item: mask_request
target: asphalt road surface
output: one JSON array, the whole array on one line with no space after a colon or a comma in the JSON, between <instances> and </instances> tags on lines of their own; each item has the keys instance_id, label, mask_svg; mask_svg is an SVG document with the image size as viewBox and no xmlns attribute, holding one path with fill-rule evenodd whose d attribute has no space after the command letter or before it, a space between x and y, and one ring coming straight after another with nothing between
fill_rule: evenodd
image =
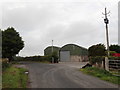
<instances>
[{"instance_id":1,"label":"asphalt road surface","mask_svg":"<svg viewBox=\"0 0 120 90\"><path fill-rule=\"evenodd\" d=\"M115 85L99 79L95 77L84 74L83 73L79 71L79 68L85 64L86 63L67 63L51 64L34 63L32 62L25 62L23 63L29 70L30 86L30 88L118 88L118 85Z\"/></svg>"}]
</instances>

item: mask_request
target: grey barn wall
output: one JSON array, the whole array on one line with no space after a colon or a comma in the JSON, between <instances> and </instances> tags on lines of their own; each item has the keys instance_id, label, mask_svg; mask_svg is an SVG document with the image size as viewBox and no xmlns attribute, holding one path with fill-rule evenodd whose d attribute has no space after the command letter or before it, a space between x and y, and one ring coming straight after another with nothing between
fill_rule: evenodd
<instances>
[{"instance_id":1,"label":"grey barn wall","mask_svg":"<svg viewBox=\"0 0 120 90\"><path fill-rule=\"evenodd\" d=\"M70 62L83 62L83 61L88 61L88 52L86 48L80 47L81 46L75 45L75 44L68 44L63 46L63 47L61 47L60 52L63 52L63 51L70 51L70 60L64 60L66 62L66 61L70 61ZM60 61L63 61L63 60L61 60L61 58L60 58ZM60 57L62 57L60 56ZM61 54L60 54L61 55Z\"/></svg>"},{"instance_id":2,"label":"grey barn wall","mask_svg":"<svg viewBox=\"0 0 120 90\"><path fill-rule=\"evenodd\" d=\"M78 62L83 62L88 61L88 56L81 56L73 55L71 56L70 57L70 61L72 61L75 62L73 61Z\"/></svg>"}]
</instances>

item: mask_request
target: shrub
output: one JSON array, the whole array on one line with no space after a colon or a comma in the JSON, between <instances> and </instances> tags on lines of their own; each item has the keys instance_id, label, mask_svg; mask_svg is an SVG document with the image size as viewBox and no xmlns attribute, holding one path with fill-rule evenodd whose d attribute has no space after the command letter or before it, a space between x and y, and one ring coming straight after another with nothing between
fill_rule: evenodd
<instances>
[{"instance_id":1,"label":"shrub","mask_svg":"<svg viewBox=\"0 0 120 90\"><path fill-rule=\"evenodd\" d=\"M98 56L94 57L89 57L89 60L92 65L96 63L97 62L98 63L102 63L102 61L106 59L105 58L104 56Z\"/></svg>"},{"instance_id":2,"label":"shrub","mask_svg":"<svg viewBox=\"0 0 120 90\"><path fill-rule=\"evenodd\" d=\"M47 61L48 62L52 62L52 58L54 58L54 63L57 63L58 61L58 57L57 52L53 52L51 55L43 56L35 56L23 57L25 58L21 57L16 57L16 61L38 61L42 62Z\"/></svg>"},{"instance_id":3,"label":"shrub","mask_svg":"<svg viewBox=\"0 0 120 90\"><path fill-rule=\"evenodd\" d=\"M6 71L4 70L10 66L9 60L6 58L1 60L2 64L2 71Z\"/></svg>"},{"instance_id":4,"label":"shrub","mask_svg":"<svg viewBox=\"0 0 120 90\"><path fill-rule=\"evenodd\" d=\"M98 45L93 45L90 47L88 49L89 56L105 56L106 55L105 50L106 52L105 45L103 44L96 44Z\"/></svg>"},{"instance_id":5,"label":"shrub","mask_svg":"<svg viewBox=\"0 0 120 90\"><path fill-rule=\"evenodd\" d=\"M108 58L111 60L120 60L120 57L109 56Z\"/></svg>"},{"instance_id":6,"label":"shrub","mask_svg":"<svg viewBox=\"0 0 120 90\"><path fill-rule=\"evenodd\" d=\"M111 56L115 53L117 52L113 51L110 51L110 56Z\"/></svg>"},{"instance_id":7,"label":"shrub","mask_svg":"<svg viewBox=\"0 0 120 90\"><path fill-rule=\"evenodd\" d=\"M21 61L25 58L19 56L15 56L13 57L14 61Z\"/></svg>"},{"instance_id":8,"label":"shrub","mask_svg":"<svg viewBox=\"0 0 120 90\"><path fill-rule=\"evenodd\" d=\"M47 56L35 56L25 57L21 60L28 61L41 61L39 62L46 61L51 62L52 59L50 58L53 56L49 55Z\"/></svg>"}]
</instances>

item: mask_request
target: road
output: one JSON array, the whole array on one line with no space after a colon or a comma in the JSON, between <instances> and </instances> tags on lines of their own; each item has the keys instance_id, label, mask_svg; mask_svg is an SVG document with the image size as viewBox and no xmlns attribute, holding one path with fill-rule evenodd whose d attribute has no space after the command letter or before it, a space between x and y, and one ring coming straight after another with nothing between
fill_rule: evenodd
<instances>
[{"instance_id":1,"label":"road","mask_svg":"<svg viewBox=\"0 0 120 90\"><path fill-rule=\"evenodd\" d=\"M67 63L51 64L36 63L30 62L26 62L22 63L29 69L30 87L31 88L118 88L118 86L107 82L105 81L103 81L95 77L84 74L83 73L79 71L79 68L83 66L86 63Z\"/></svg>"}]
</instances>

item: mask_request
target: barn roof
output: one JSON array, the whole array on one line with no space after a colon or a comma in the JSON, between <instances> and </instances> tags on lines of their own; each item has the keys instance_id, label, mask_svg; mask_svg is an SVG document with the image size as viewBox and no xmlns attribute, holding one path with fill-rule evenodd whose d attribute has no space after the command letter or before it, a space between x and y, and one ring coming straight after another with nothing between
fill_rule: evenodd
<instances>
[{"instance_id":1,"label":"barn roof","mask_svg":"<svg viewBox=\"0 0 120 90\"><path fill-rule=\"evenodd\" d=\"M66 44L68 45L63 45L65 46L61 47L60 51L70 51L70 54L73 55L88 55L88 52L86 48L79 46L75 44Z\"/></svg>"},{"instance_id":2,"label":"barn roof","mask_svg":"<svg viewBox=\"0 0 120 90\"><path fill-rule=\"evenodd\" d=\"M45 50L51 48L52 48L52 46L49 46L44 49ZM60 49L60 47L54 46L53 45L53 48L57 48Z\"/></svg>"},{"instance_id":3,"label":"barn roof","mask_svg":"<svg viewBox=\"0 0 120 90\"><path fill-rule=\"evenodd\" d=\"M67 44L63 46L60 48L69 47L67 46L71 46L80 47L78 48L86 49L86 50L88 49L81 46L74 44Z\"/></svg>"}]
</instances>

